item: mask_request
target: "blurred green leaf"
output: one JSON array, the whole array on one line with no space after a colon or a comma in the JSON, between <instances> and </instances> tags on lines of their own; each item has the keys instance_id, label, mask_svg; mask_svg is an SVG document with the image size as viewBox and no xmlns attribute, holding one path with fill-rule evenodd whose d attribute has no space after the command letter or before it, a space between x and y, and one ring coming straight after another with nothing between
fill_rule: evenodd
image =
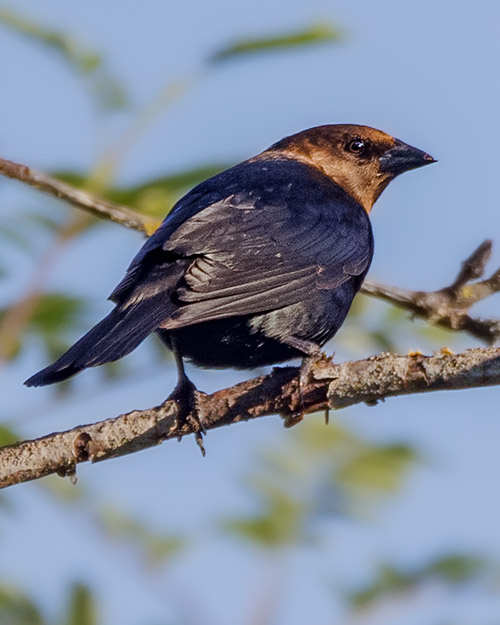
<instances>
[{"instance_id":1,"label":"blurred green leaf","mask_svg":"<svg viewBox=\"0 0 500 625\"><path fill-rule=\"evenodd\" d=\"M433 574L450 583L461 583L475 577L476 575L484 570L486 566L486 562L480 557L468 555L453 555L441 558L428 565L426 573Z\"/></svg>"},{"instance_id":2,"label":"blurred green leaf","mask_svg":"<svg viewBox=\"0 0 500 625\"><path fill-rule=\"evenodd\" d=\"M0 22L31 41L44 46L48 49L56 52L77 73L90 79L91 90L102 110L110 110L122 108L127 104L128 99L124 89L118 81L112 77L106 69L100 54L81 45L74 37L49 27L43 26L37 22L4 8L0 8Z\"/></svg>"},{"instance_id":3,"label":"blurred green leaf","mask_svg":"<svg viewBox=\"0 0 500 625\"><path fill-rule=\"evenodd\" d=\"M379 351L393 352L397 350L392 338L391 333L389 328L385 329L380 329L372 331L367 333L369 338L374 345L376 350Z\"/></svg>"},{"instance_id":4,"label":"blurred green leaf","mask_svg":"<svg viewBox=\"0 0 500 625\"><path fill-rule=\"evenodd\" d=\"M184 541L181 537L163 534L149 530L143 523L131 518L115 508L109 506L100 511L100 520L105 531L110 535L118 539L133 543L140 551L142 556L148 565L153 566L158 566L163 564L168 560L179 553L184 545Z\"/></svg>"},{"instance_id":5,"label":"blurred green leaf","mask_svg":"<svg viewBox=\"0 0 500 625\"><path fill-rule=\"evenodd\" d=\"M372 446L354 455L335 475L335 479L344 487L369 489L373 491L390 492L395 490L401 485L401 481L407 470L417 460L417 455L411 447L404 445Z\"/></svg>"},{"instance_id":6,"label":"blurred green leaf","mask_svg":"<svg viewBox=\"0 0 500 625\"><path fill-rule=\"evenodd\" d=\"M113 362L105 363L101 368L102 373L107 381L113 381L117 380L130 373L126 362L120 361Z\"/></svg>"},{"instance_id":7,"label":"blurred green leaf","mask_svg":"<svg viewBox=\"0 0 500 625\"><path fill-rule=\"evenodd\" d=\"M351 605L359 609L366 608L377 600L384 598L389 595L392 595L400 593L411 588L415 581L415 575L402 571L386 565L382 565L379 569L376 580L373 585L369 586L364 589L351 594L349 598Z\"/></svg>"},{"instance_id":8,"label":"blurred green leaf","mask_svg":"<svg viewBox=\"0 0 500 625\"><path fill-rule=\"evenodd\" d=\"M223 524L224 529L256 544L269 548L274 548L293 543L300 539L300 530L302 511L300 504L291 497L280 491L276 491L273 497L269 498L265 514L252 518L243 518L230 520Z\"/></svg>"},{"instance_id":9,"label":"blurred green leaf","mask_svg":"<svg viewBox=\"0 0 500 625\"><path fill-rule=\"evenodd\" d=\"M71 296L61 293L46 293L40 299L37 308L30 321L30 328L48 336L58 336L63 333L80 328L82 316L86 309L85 301L81 298Z\"/></svg>"},{"instance_id":10,"label":"blurred green leaf","mask_svg":"<svg viewBox=\"0 0 500 625\"><path fill-rule=\"evenodd\" d=\"M302 29L273 36L242 39L231 44L215 53L209 60L212 63L216 63L251 53L266 52L277 50L291 49L324 43L334 42L340 40L342 36L341 31L337 28L330 24L325 22L321 22Z\"/></svg>"},{"instance_id":11,"label":"blurred green leaf","mask_svg":"<svg viewBox=\"0 0 500 625\"><path fill-rule=\"evenodd\" d=\"M421 336L431 342L436 346L442 347L443 346L450 346L456 344L460 337L459 333L422 321L415 325L415 331Z\"/></svg>"},{"instance_id":12,"label":"blurred green leaf","mask_svg":"<svg viewBox=\"0 0 500 625\"><path fill-rule=\"evenodd\" d=\"M40 299L36 309L28 323L27 329L30 333L35 333L42 342L48 360L53 360L61 355L68 347L74 339L74 335L79 333L85 328L84 315L87 310L87 306L84 299L60 293L45 293ZM64 392L64 385L58 385L58 391Z\"/></svg>"},{"instance_id":13,"label":"blurred green leaf","mask_svg":"<svg viewBox=\"0 0 500 625\"><path fill-rule=\"evenodd\" d=\"M295 430L295 444L299 446L301 452L311 454L315 457L324 456L329 456L335 450L337 461L339 458L339 452L350 450L352 446L357 444L357 437L351 432L334 421L327 426L319 419L315 420L311 419L306 422L300 429Z\"/></svg>"},{"instance_id":14,"label":"blurred green leaf","mask_svg":"<svg viewBox=\"0 0 500 625\"><path fill-rule=\"evenodd\" d=\"M76 583L71 588L69 596L69 604L67 609L67 613L63 620L62 625L97 625L98 621L97 614L97 607L90 590L86 585L80 583Z\"/></svg>"},{"instance_id":15,"label":"blurred green leaf","mask_svg":"<svg viewBox=\"0 0 500 625\"><path fill-rule=\"evenodd\" d=\"M9 587L4 586L0 586L0 623L7 625L44 625L44 620L38 609L28 597L19 591Z\"/></svg>"},{"instance_id":16,"label":"blurred green leaf","mask_svg":"<svg viewBox=\"0 0 500 625\"><path fill-rule=\"evenodd\" d=\"M9 360L14 360L21 352L28 333L35 334L40 340L50 360L60 356L74 339L74 335L86 327L83 320L86 304L83 299L59 293L49 293L40 297L35 310L26 323L26 329L20 337L15 332L7 348L4 344L4 352L3 357ZM0 309L0 325L9 311L9 307ZM28 299L25 305L29 305Z\"/></svg>"},{"instance_id":17,"label":"blurred green leaf","mask_svg":"<svg viewBox=\"0 0 500 625\"><path fill-rule=\"evenodd\" d=\"M258 511L254 516L233 519L222 525L226 530L264 547L273 548L309 542L311 538L311 523L320 518L351 514L359 510L359 502L374 504L380 497L393 492L399 486L417 456L410 447L403 445L373 445L334 423L327 426L318 418L308 417L307 421L289 435L282 450L267 450L259 454L259 461L253 464L258 468L245 479L246 489L254 493Z\"/></svg>"},{"instance_id":18,"label":"blurred green leaf","mask_svg":"<svg viewBox=\"0 0 500 625\"><path fill-rule=\"evenodd\" d=\"M13 444L19 440L19 438L14 431L10 428L4 425L0 425L0 447Z\"/></svg>"},{"instance_id":19,"label":"blurred green leaf","mask_svg":"<svg viewBox=\"0 0 500 625\"><path fill-rule=\"evenodd\" d=\"M209 164L188 169L184 171L152 179L138 185L125 187L115 186L102 191L101 195L109 201L134 207L138 211L154 216L163 216L167 213L178 198L185 192L211 176L215 175L229 166L225 164ZM80 173L67 171L60 171L53 174L56 178L80 188L85 188L88 183L88 177Z\"/></svg>"},{"instance_id":20,"label":"blurred green leaf","mask_svg":"<svg viewBox=\"0 0 500 625\"><path fill-rule=\"evenodd\" d=\"M22 339L26 338L28 332L34 334L41 340L49 358L59 357L73 339L75 334L85 328L84 317L87 307L84 299L59 293L46 293L39 298L36 309L29 319L27 326L27 331L9 347L9 353L4 355L9 359L13 359L21 352L23 345ZM9 309L0 309L0 323Z\"/></svg>"},{"instance_id":21,"label":"blurred green leaf","mask_svg":"<svg viewBox=\"0 0 500 625\"><path fill-rule=\"evenodd\" d=\"M101 70L91 83L91 91L102 110L108 110L108 111L125 109L129 103L129 98L122 84L117 79L110 75L108 71Z\"/></svg>"},{"instance_id":22,"label":"blurred green leaf","mask_svg":"<svg viewBox=\"0 0 500 625\"><path fill-rule=\"evenodd\" d=\"M349 318L352 319L359 317L365 313L370 306L372 302L372 298L362 293L358 293L355 297L349 311Z\"/></svg>"},{"instance_id":23,"label":"blurred green leaf","mask_svg":"<svg viewBox=\"0 0 500 625\"><path fill-rule=\"evenodd\" d=\"M420 350L425 353L439 349L444 345L454 348L461 339L460 333L445 330L417 318L413 319L408 311L395 306L364 295L357 296L354 301L354 305L341 331L335 340L335 344L349 350L349 355L353 357L364 357L367 352L384 351L403 353L410 351Z\"/></svg>"},{"instance_id":24,"label":"blurred green leaf","mask_svg":"<svg viewBox=\"0 0 500 625\"><path fill-rule=\"evenodd\" d=\"M408 590L416 589L420 585L435 579L452 586L473 580L487 570L488 566L484 559L470 555L455 554L438 559L419 567L404 569L383 565L379 568L374 582L370 585L349 595L350 604L359 609L367 608L377 601L382 600Z\"/></svg>"},{"instance_id":25,"label":"blurred green leaf","mask_svg":"<svg viewBox=\"0 0 500 625\"><path fill-rule=\"evenodd\" d=\"M81 46L77 44L73 38L61 32L43 26L8 9L0 8L0 22L16 31L18 33L32 40L51 48L57 52L79 72L88 73L92 72L101 65L102 59L97 53L85 49Z\"/></svg>"}]
</instances>

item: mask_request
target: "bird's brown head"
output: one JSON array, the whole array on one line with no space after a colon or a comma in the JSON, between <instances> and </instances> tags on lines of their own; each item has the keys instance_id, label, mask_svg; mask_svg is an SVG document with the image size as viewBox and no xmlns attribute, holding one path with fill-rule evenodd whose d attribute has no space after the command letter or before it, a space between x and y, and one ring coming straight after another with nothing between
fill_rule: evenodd
<instances>
[{"instance_id":1,"label":"bird's brown head","mask_svg":"<svg viewBox=\"0 0 500 625\"><path fill-rule=\"evenodd\" d=\"M433 158L424 152L406 144L383 132L367 126L344 124L315 127L285 138L273 145L259 156L267 158L290 158L304 162L320 170L342 187L369 212L377 198L392 179L403 172L435 162Z\"/></svg>"}]
</instances>

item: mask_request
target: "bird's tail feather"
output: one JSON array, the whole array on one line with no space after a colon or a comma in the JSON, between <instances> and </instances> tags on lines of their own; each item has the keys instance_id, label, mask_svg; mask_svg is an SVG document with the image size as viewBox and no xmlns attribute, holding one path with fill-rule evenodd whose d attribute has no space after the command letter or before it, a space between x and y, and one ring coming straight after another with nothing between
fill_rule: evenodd
<instances>
[{"instance_id":1,"label":"bird's tail feather","mask_svg":"<svg viewBox=\"0 0 500 625\"><path fill-rule=\"evenodd\" d=\"M169 314L169 309L172 305L164 295L159 302L159 296L148 298L125 308L118 306L106 317L86 334L55 362L26 380L25 385L30 386L42 386L66 380L86 368L114 361L128 354L140 344L150 333L154 331Z\"/></svg>"}]
</instances>

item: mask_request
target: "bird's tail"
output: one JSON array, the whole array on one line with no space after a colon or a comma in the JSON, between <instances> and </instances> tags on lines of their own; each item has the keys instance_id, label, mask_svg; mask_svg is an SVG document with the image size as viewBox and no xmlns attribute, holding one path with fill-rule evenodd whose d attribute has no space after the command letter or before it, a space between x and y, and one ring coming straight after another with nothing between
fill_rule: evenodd
<instances>
[{"instance_id":1,"label":"bird's tail","mask_svg":"<svg viewBox=\"0 0 500 625\"><path fill-rule=\"evenodd\" d=\"M157 296L149 298L127 307L116 306L114 310L76 343L54 363L32 376L25 382L25 386L42 386L63 381L78 373L88 367L92 367L116 360L128 354L140 344L168 316L168 312L164 295L162 302L158 302Z\"/></svg>"}]
</instances>

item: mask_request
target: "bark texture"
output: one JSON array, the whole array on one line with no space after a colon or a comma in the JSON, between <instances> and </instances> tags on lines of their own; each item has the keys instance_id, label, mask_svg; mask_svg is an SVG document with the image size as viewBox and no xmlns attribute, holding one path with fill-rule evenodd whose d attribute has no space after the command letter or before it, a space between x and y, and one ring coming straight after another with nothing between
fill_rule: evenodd
<instances>
[{"instance_id":1,"label":"bark texture","mask_svg":"<svg viewBox=\"0 0 500 625\"><path fill-rule=\"evenodd\" d=\"M371 405L392 396L443 390L455 390L496 385L500 384L500 348L476 348L455 355L445 350L434 356L381 354L364 360L347 362L337 365L324 358L314 364L309 382L303 390L302 403L299 394L298 369L292 367L276 368L270 375L259 377L209 395L202 396L200 403L203 426L207 431L222 426L279 413L283 417L285 426L295 425L302 419L301 408L307 414L328 408L337 409L364 402ZM189 434L199 434L199 428L193 419L188 420L179 428L177 424L177 404L167 400L164 404L147 410L135 411L97 423L82 426L63 432L57 432L35 440L22 442L0 449L0 488L54 474L74 476L77 463L89 461L96 462L139 451L159 444L166 440Z\"/></svg>"}]
</instances>

